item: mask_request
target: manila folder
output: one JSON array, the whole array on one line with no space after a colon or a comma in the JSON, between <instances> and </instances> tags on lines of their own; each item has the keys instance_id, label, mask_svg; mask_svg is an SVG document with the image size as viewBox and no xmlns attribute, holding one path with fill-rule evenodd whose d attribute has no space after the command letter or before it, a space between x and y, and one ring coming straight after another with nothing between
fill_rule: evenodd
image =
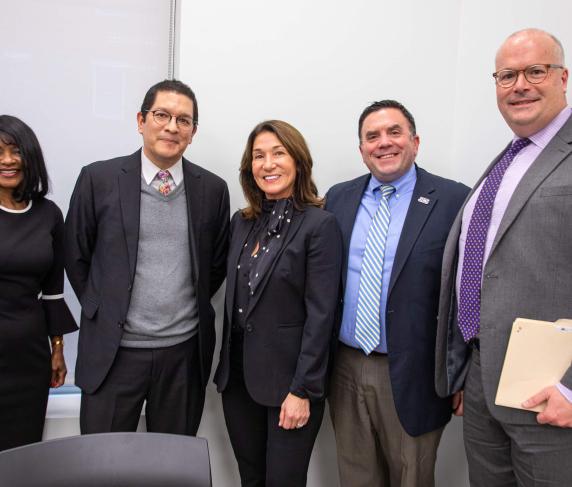
<instances>
[{"instance_id":1,"label":"manila folder","mask_svg":"<svg viewBox=\"0 0 572 487\"><path fill-rule=\"evenodd\" d=\"M555 322L548 322L519 318L514 321L505 358L495 401L497 405L540 412L544 410L545 403L541 404L534 408L526 409L521 406L524 401L548 386L557 384L572 363L572 320L559 320Z\"/></svg>"}]
</instances>

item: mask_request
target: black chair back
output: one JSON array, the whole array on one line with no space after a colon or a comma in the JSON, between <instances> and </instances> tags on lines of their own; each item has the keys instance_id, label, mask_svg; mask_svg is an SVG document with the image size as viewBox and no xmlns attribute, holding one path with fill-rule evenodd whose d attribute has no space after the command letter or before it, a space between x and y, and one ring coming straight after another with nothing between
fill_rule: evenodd
<instances>
[{"instance_id":1,"label":"black chair back","mask_svg":"<svg viewBox=\"0 0 572 487\"><path fill-rule=\"evenodd\" d=\"M105 433L54 439L0 452L0 486L13 487L92 487L212 487L208 445L205 439L178 435L151 433Z\"/></svg>"}]
</instances>

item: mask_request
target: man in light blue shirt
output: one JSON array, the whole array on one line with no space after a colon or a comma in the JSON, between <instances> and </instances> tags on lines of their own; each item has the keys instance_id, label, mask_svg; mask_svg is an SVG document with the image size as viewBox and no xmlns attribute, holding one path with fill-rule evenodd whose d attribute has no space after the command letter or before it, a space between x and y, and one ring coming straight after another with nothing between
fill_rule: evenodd
<instances>
[{"instance_id":1,"label":"man in light blue shirt","mask_svg":"<svg viewBox=\"0 0 572 487\"><path fill-rule=\"evenodd\" d=\"M330 399L330 406L336 437L341 485L354 487L401 486L432 486L434 482L434 465L440 437L452 411L451 398L441 399L435 393L433 377L435 337L443 247L452 222L469 189L463 185L431 174L415 165L420 140L413 116L404 106L394 100L384 100L372 104L363 111L358 122L359 149L369 173L356 179L336 185L326 194L326 208L338 218L344 241L343 284L343 307L338 349L334 361Z\"/></svg>"},{"instance_id":2,"label":"man in light blue shirt","mask_svg":"<svg viewBox=\"0 0 572 487\"><path fill-rule=\"evenodd\" d=\"M355 324L361 265L367 236L371 221L379 205L381 197L379 187L383 184L372 174L361 200L355 220L349 247L349 256L348 261L342 323L340 331L340 339L344 344L356 348L360 348L355 338ZM392 182L396 192L388 200L391 217L386 240L383 264L381 297L379 313L380 329L380 342L375 351L381 353L387 353L387 337L385 331L385 316L388 288L398 243L417 178L415 165L411 165L405 174L398 179Z\"/></svg>"}]
</instances>

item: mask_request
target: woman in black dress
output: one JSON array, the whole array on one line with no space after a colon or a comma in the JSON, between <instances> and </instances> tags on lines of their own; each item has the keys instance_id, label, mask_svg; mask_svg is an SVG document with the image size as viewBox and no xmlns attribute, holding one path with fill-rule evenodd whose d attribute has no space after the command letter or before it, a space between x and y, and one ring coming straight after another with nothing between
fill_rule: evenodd
<instances>
[{"instance_id":1,"label":"woman in black dress","mask_svg":"<svg viewBox=\"0 0 572 487\"><path fill-rule=\"evenodd\" d=\"M33 131L18 118L0 114L0 451L41 440L50 385L57 388L63 384L67 373L63 352L63 334L76 330L77 326L63 298L63 218L61 212L53 202L44 198L48 190L48 177L41 149Z\"/></svg>"},{"instance_id":2,"label":"woman in black dress","mask_svg":"<svg viewBox=\"0 0 572 487\"><path fill-rule=\"evenodd\" d=\"M243 487L300 487L305 485L311 453L323 417L328 364L337 308L342 256L340 231L333 215L324 211L311 175L312 159L304 138L294 127L282 121L272 120L259 124L250 134L240 167L240 181L249 206L233 215L228 259L224 330L220 362L214 379L222 396L225 420L238 465Z\"/></svg>"}]
</instances>

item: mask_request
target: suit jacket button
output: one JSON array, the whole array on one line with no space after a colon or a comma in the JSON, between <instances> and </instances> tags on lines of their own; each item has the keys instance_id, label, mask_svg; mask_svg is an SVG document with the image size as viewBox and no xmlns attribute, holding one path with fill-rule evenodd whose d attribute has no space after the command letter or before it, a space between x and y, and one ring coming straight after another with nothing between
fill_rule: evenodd
<instances>
[{"instance_id":1,"label":"suit jacket button","mask_svg":"<svg viewBox=\"0 0 572 487\"><path fill-rule=\"evenodd\" d=\"M249 322L246 326L246 330L249 332L251 332L253 328L251 324Z\"/></svg>"},{"instance_id":2,"label":"suit jacket button","mask_svg":"<svg viewBox=\"0 0 572 487\"><path fill-rule=\"evenodd\" d=\"M120 321L117 323L119 328L123 328L124 324L124 322L122 321Z\"/></svg>"}]
</instances>

